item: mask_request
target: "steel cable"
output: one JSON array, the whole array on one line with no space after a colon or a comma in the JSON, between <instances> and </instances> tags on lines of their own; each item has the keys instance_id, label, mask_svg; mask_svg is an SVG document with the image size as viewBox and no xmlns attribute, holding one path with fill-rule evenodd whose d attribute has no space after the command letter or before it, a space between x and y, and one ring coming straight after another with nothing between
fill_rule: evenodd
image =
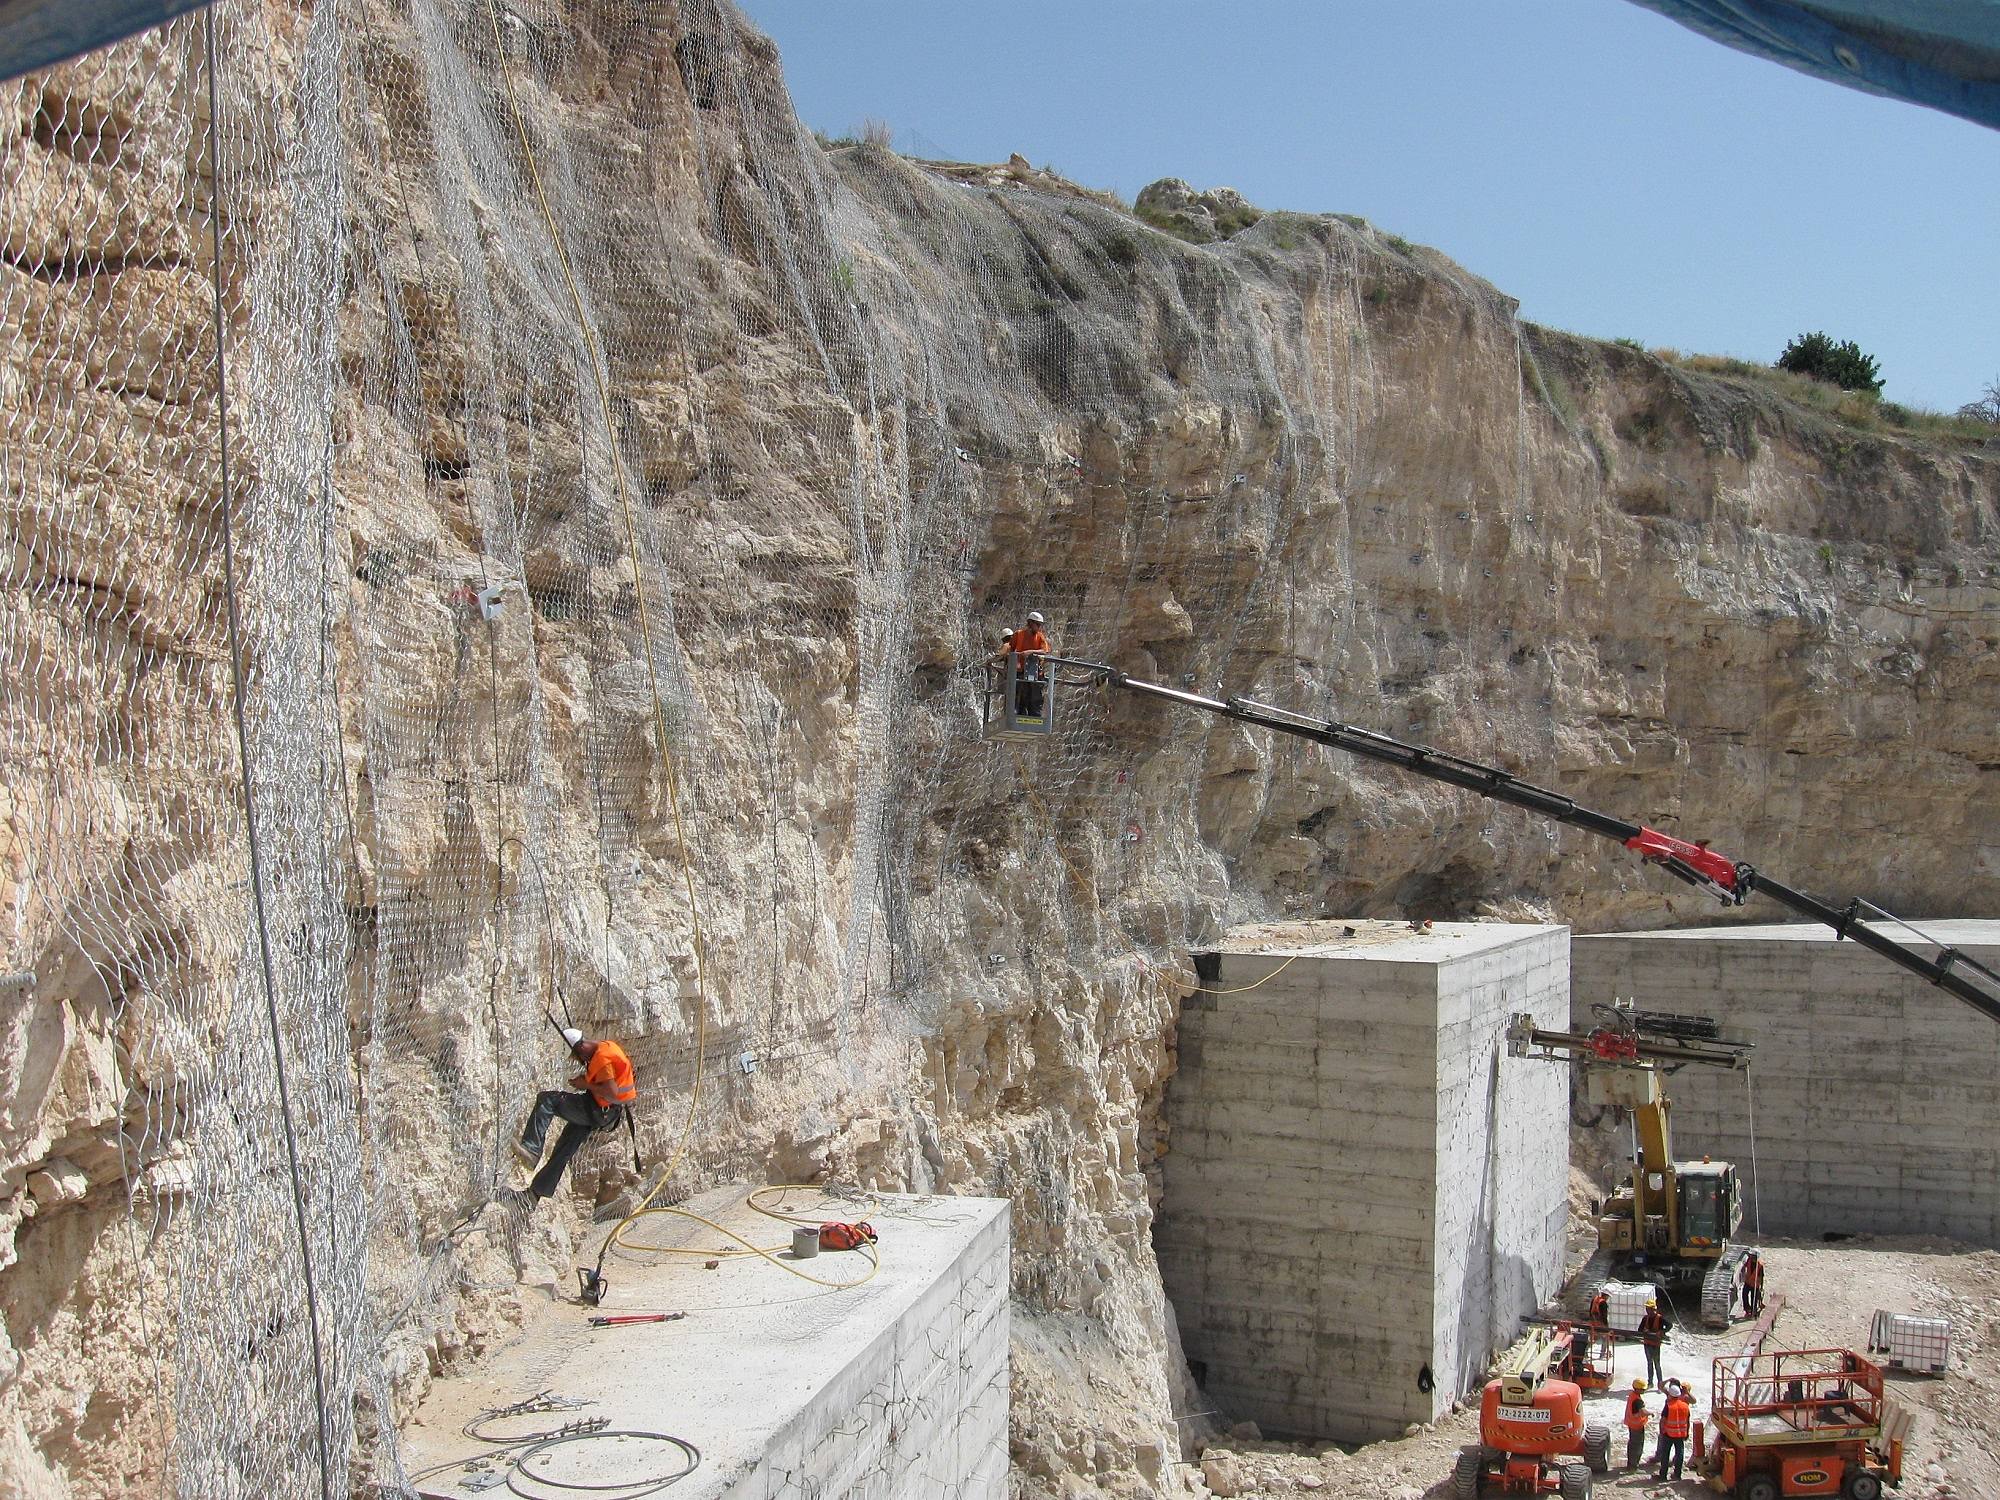
<instances>
[{"instance_id":1,"label":"steel cable","mask_svg":"<svg viewBox=\"0 0 2000 1500\"><path fill-rule=\"evenodd\" d=\"M256 935L268 1020L275 1084L279 1101L312 1347L312 1370L317 1417L315 1434L321 1493L325 1500L333 1500L333 1469L329 1450L323 1345L296 1132L290 1099L265 898L253 783L253 766L245 707L245 674L235 552L235 506L230 477L226 321L223 295L222 182L219 154L220 113L214 11L212 4L204 10L205 66L209 113L207 143L212 197L210 207L212 301L218 412L218 454L223 564L233 719L240 760L240 778Z\"/></svg>"}]
</instances>

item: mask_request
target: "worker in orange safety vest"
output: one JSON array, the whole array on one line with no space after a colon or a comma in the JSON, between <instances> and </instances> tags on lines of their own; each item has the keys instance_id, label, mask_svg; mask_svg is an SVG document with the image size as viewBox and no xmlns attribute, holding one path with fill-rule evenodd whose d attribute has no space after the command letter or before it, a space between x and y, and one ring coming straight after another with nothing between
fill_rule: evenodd
<instances>
[{"instance_id":1,"label":"worker in orange safety vest","mask_svg":"<svg viewBox=\"0 0 2000 1500\"><path fill-rule=\"evenodd\" d=\"M1678 1481L1682 1476L1684 1454L1691 1423L1691 1406L1683 1389L1677 1387L1668 1394L1662 1415L1659 1444L1657 1452L1658 1469L1657 1480L1663 1483L1668 1480L1670 1466L1672 1479Z\"/></svg>"},{"instance_id":2,"label":"worker in orange safety vest","mask_svg":"<svg viewBox=\"0 0 2000 1500\"><path fill-rule=\"evenodd\" d=\"M1590 1323L1608 1331L1610 1318L1608 1293L1601 1289L1589 1300L1588 1319Z\"/></svg>"},{"instance_id":3,"label":"worker in orange safety vest","mask_svg":"<svg viewBox=\"0 0 2000 1500\"><path fill-rule=\"evenodd\" d=\"M1042 659L1050 650L1050 642L1044 630L1045 619L1041 612L1032 610L1027 613L1025 627L1010 633L995 660L1013 652L1016 687L1015 714L1033 717L1041 716L1045 687L1043 682L1044 668Z\"/></svg>"},{"instance_id":4,"label":"worker in orange safety vest","mask_svg":"<svg viewBox=\"0 0 2000 1500\"><path fill-rule=\"evenodd\" d=\"M548 1161L535 1176L529 1188L539 1200L553 1196L572 1158L593 1133L618 1127L637 1098L636 1078L629 1057L618 1043L606 1040L588 1041L580 1030L571 1027L562 1029L562 1037L583 1072L570 1080L573 1092L542 1090L515 1149L531 1167L540 1161L550 1123L560 1117L565 1126Z\"/></svg>"},{"instance_id":5,"label":"worker in orange safety vest","mask_svg":"<svg viewBox=\"0 0 2000 1500\"><path fill-rule=\"evenodd\" d=\"M1746 1316L1755 1317L1760 1314L1763 1306L1763 1292L1765 1269L1758 1251L1749 1251L1743 1267L1742 1298Z\"/></svg>"},{"instance_id":6,"label":"worker in orange safety vest","mask_svg":"<svg viewBox=\"0 0 2000 1500\"><path fill-rule=\"evenodd\" d=\"M1628 1433L1624 1467L1628 1471L1639 1467L1643 1460L1644 1445L1649 1418L1643 1394L1647 1388L1646 1380L1640 1378L1634 1380L1627 1399L1623 1423Z\"/></svg>"},{"instance_id":7,"label":"worker in orange safety vest","mask_svg":"<svg viewBox=\"0 0 2000 1500\"><path fill-rule=\"evenodd\" d=\"M1668 1326L1655 1298L1648 1301L1646 1311L1639 1322L1638 1329L1645 1356L1647 1377L1657 1383L1661 1378L1661 1347Z\"/></svg>"}]
</instances>

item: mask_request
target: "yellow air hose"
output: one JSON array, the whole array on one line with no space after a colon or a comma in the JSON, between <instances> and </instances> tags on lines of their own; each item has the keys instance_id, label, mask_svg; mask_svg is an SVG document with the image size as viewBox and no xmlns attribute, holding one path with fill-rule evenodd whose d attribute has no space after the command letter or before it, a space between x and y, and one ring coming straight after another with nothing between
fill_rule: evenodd
<instances>
[{"instance_id":1,"label":"yellow air hose","mask_svg":"<svg viewBox=\"0 0 2000 1500\"><path fill-rule=\"evenodd\" d=\"M857 1247L869 1264L867 1271L855 1280L833 1281L801 1270L795 1261L780 1258L790 1245L759 1246L743 1234L694 1211L674 1205L655 1205L642 1204L615 1227L606 1241L606 1250L613 1244L630 1252L713 1260L759 1257L796 1277L831 1290L847 1290L867 1283L881 1267L879 1247L866 1243ZM635 1242L625 1237L628 1229L641 1217L669 1215L704 1226L734 1242L740 1248L722 1249ZM764 1195L799 1191L825 1194L824 1186L809 1184L775 1184L757 1188L747 1195L744 1203L755 1212L790 1225L818 1227L821 1217L786 1212L759 1201ZM870 1198L874 1212L880 1208L880 1199Z\"/></svg>"}]
</instances>

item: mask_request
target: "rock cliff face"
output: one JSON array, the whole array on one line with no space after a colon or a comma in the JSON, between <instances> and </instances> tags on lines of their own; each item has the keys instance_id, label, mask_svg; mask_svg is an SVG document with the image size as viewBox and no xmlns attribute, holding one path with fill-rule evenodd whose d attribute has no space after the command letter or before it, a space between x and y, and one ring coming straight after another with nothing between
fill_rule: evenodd
<instances>
[{"instance_id":1,"label":"rock cliff face","mask_svg":"<svg viewBox=\"0 0 2000 1500\"><path fill-rule=\"evenodd\" d=\"M334 1488L399 1473L386 1431L430 1377L506 1328L520 1283L560 1286L581 1215L633 1201L615 1148L582 1159L577 1199L527 1220L507 1205L507 1138L532 1087L555 1078L543 1007L629 1038L648 1086L645 1149L675 1187L761 1176L1011 1196L1016 1230L1015 1463L1022 1494L1171 1490L1184 1376L1148 1240L1186 954L1238 919L1288 915L1549 915L1585 928L1656 925L1705 909L1604 844L1190 715L1077 692L1052 743L1026 751L980 742L977 663L1027 607L1044 609L1059 648L1174 683L1328 713L1482 759L1819 886L1922 914L1990 914L2000 882L2000 458L1848 430L1747 385L1518 322L1509 299L1440 256L1339 218L1270 212L1223 244L1193 247L1032 174L935 172L871 146L824 151L795 122L772 46L710 0L224 6L215 176L198 22L6 89L0 119L0 495L8 529L0 793L4 1033L0 1492L149 1494L165 1461L185 1494L314 1493L323 1430ZM207 247L219 202L233 466L225 513ZM232 719L231 596L239 611L256 870Z\"/></svg>"}]
</instances>

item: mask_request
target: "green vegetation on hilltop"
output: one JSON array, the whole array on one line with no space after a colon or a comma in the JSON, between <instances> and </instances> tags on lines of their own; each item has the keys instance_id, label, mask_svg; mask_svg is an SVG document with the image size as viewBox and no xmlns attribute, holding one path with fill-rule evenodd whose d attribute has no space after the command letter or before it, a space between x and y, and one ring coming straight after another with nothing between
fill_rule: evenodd
<instances>
[{"instance_id":1,"label":"green vegetation on hilltop","mask_svg":"<svg viewBox=\"0 0 2000 1500\"><path fill-rule=\"evenodd\" d=\"M1789 341L1775 364L1778 369L1806 376L1835 385L1844 390L1879 394L1883 383L1877 361L1863 352L1853 340L1838 342L1818 331L1797 336Z\"/></svg>"},{"instance_id":2,"label":"green vegetation on hilltop","mask_svg":"<svg viewBox=\"0 0 2000 1500\"><path fill-rule=\"evenodd\" d=\"M1874 433L1895 433L1931 441L1980 443L1995 437L1994 424L1962 412L1949 414L1881 399L1871 391L1849 390L1807 375L1729 356L1689 354L1670 348L1653 348L1650 355L1684 370L1729 378L1820 413L1853 428Z\"/></svg>"}]
</instances>

